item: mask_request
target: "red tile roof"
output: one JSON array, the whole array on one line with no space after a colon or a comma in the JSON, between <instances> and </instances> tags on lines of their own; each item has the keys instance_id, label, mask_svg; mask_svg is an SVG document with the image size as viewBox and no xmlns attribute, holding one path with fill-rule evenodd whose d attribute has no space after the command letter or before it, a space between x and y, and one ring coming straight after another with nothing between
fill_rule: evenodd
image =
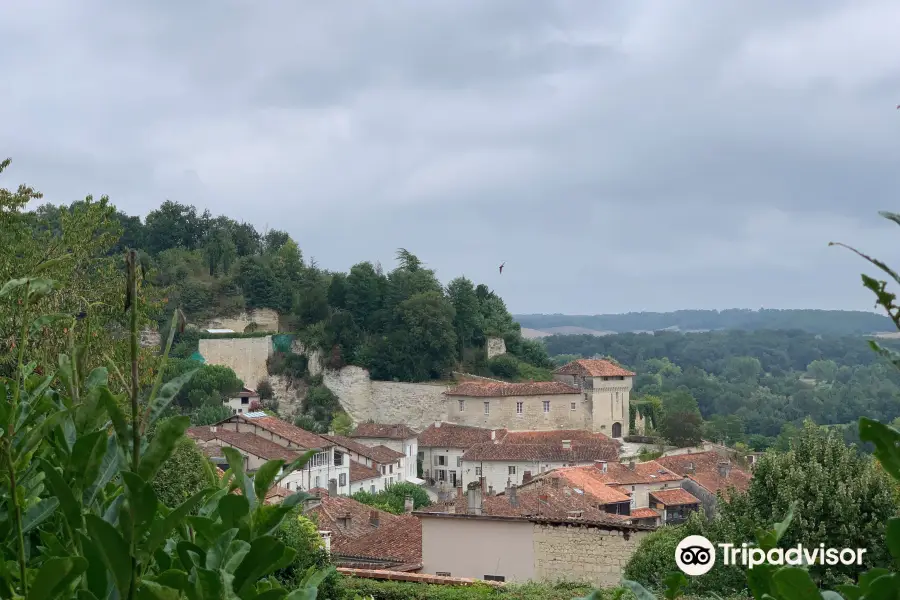
<instances>
[{"instance_id":1,"label":"red tile roof","mask_svg":"<svg viewBox=\"0 0 900 600\"><path fill-rule=\"evenodd\" d=\"M618 460L619 446L608 442L588 440L571 440L570 449L565 449L561 443L534 444L520 443L496 443L490 442L478 444L469 448L463 455L462 460L467 461L534 461L572 463L582 463L603 460Z\"/></svg>"},{"instance_id":2,"label":"red tile roof","mask_svg":"<svg viewBox=\"0 0 900 600\"><path fill-rule=\"evenodd\" d=\"M197 440L204 441L217 441L222 443L213 445L218 446L227 445L266 460L282 459L288 462L295 460L300 456L298 452L284 447L272 441L249 432L235 432L217 426L217 432L211 432L208 426L187 429L187 435Z\"/></svg>"},{"instance_id":3,"label":"red tile roof","mask_svg":"<svg viewBox=\"0 0 900 600\"><path fill-rule=\"evenodd\" d=\"M486 397L502 397L548 395L571 394L582 394L580 389L558 381L522 383L511 383L468 381L449 389L444 393L449 396Z\"/></svg>"},{"instance_id":4,"label":"red tile roof","mask_svg":"<svg viewBox=\"0 0 900 600\"><path fill-rule=\"evenodd\" d=\"M417 518L409 515L395 515L358 502L350 498L323 496L319 504L307 510L307 515L315 515L319 529L332 532L332 553L341 556L388 560L400 563L421 563L421 526ZM373 525L371 521L373 511L378 517L378 525ZM349 517L349 522L342 518Z\"/></svg>"},{"instance_id":5,"label":"red tile roof","mask_svg":"<svg viewBox=\"0 0 900 600\"><path fill-rule=\"evenodd\" d=\"M590 440L595 441L604 442L617 445L621 445L620 441L612 439L602 433L596 433L586 430L551 430L549 431L510 431L503 437L502 442L505 444L514 444L523 443L527 444L538 443L560 443L565 440L576 441L586 441Z\"/></svg>"},{"instance_id":6,"label":"red tile roof","mask_svg":"<svg viewBox=\"0 0 900 600\"><path fill-rule=\"evenodd\" d=\"M622 493L631 493L625 486L681 481L683 478L654 461L636 463L633 472L627 465L607 460L605 473L598 464L593 465L559 468L537 476L530 485L535 485L542 479L560 476L583 488L594 490L594 486L607 486Z\"/></svg>"},{"instance_id":7,"label":"red tile roof","mask_svg":"<svg viewBox=\"0 0 900 600\"><path fill-rule=\"evenodd\" d=\"M322 435L322 437L335 444L360 455L368 458L380 464L391 464L397 462L404 454L393 450L382 445L371 447L362 444L348 437L336 435Z\"/></svg>"},{"instance_id":8,"label":"red tile roof","mask_svg":"<svg viewBox=\"0 0 900 600\"><path fill-rule=\"evenodd\" d=\"M731 464L727 476L723 477L719 474L718 464L726 460L714 451L663 457L656 459L659 463L676 472L694 481L709 492L715 494L720 491L726 493L732 488L741 491L746 491L750 484L752 475L738 468Z\"/></svg>"},{"instance_id":9,"label":"red tile roof","mask_svg":"<svg viewBox=\"0 0 900 600\"><path fill-rule=\"evenodd\" d=\"M380 438L389 439L402 440L415 438L417 435L414 431L404 424L359 423L353 433L350 433L350 437Z\"/></svg>"},{"instance_id":10,"label":"red tile roof","mask_svg":"<svg viewBox=\"0 0 900 600\"><path fill-rule=\"evenodd\" d=\"M309 432L277 418L271 416L249 417L245 414L237 414L222 422L235 422L251 424L266 430L290 441L305 449L322 449L334 445L321 436Z\"/></svg>"},{"instance_id":11,"label":"red tile roof","mask_svg":"<svg viewBox=\"0 0 900 600\"><path fill-rule=\"evenodd\" d=\"M639 508L630 510L630 516L634 519L656 518L660 518L660 514L655 510L651 508Z\"/></svg>"},{"instance_id":12,"label":"red tile roof","mask_svg":"<svg viewBox=\"0 0 900 600\"><path fill-rule=\"evenodd\" d=\"M592 377L613 377L617 376L630 377L635 376L635 373L621 367L610 361L601 359L578 359L556 369L553 373L564 375L576 375Z\"/></svg>"},{"instance_id":13,"label":"red tile roof","mask_svg":"<svg viewBox=\"0 0 900 600\"><path fill-rule=\"evenodd\" d=\"M468 448L478 443L491 441L491 430L489 429L445 423L441 423L438 427L434 423L418 435L418 447L426 447ZM500 429L495 432L495 437L499 439L506 435L506 430Z\"/></svg>"},{"instance_id":14,"label":"red tile roof","mask_svg":"<svg viewBox=\"0 0 900 600\"><path fill-rule=\"evenodd\" d=\"M553 478L558 478L563 481L563 485L580 489L594 497L604 504L624 502L630 501L630 496L620 490L606 484L593 477L588 469L575 467L557 469L544 476L544 483ZM553 487L536 482L533 487Z\"/></svg>"},{"instance_id":15,"label":"red tile roof","mask_svg":"<svg viewBox=\"0 0 900 600\"><path fill-rule=\"evenodd\" d=\"M349 469L350 482L353 483L379 477L381 476L380 471L374 469L355 461L350 460Z\"/></svg>"},{"instance_id":16,"label":"red tile roof","mask_svg":"<svg viewBox=\"0 0 900 600\"><path fill-rule=\"evenodd\" d=\"M673 506L695 504L699 504L700 500L685 490L680 488L674 488L676 489L660 490L650 492L650 497L655 499L665 506Z\"/></svg>"}]
</instances>

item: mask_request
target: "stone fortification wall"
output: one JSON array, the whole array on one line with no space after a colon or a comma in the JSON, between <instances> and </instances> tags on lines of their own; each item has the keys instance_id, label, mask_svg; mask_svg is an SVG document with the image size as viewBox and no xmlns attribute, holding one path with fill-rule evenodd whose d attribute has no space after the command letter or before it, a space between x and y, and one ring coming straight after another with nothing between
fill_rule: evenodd
<instances>
[{"instance_id":1,"label":"stone fortification wall","mask_svg":"<svg viewBox=\"0 0 900 600\"><path fill-rule=\"evenodd\" d=\"M356 423L372 420L383 423L403 423L417 431L421 431L436 420L447 420L446 399L443 393L447 388L443 385L420 383L407 383L376 381L370 381L368 370L355 366L346 366L339 370L324 370L324 384L337 395L344 410Z\"/></svg>"},{"instance_id":2,"label":"stone fortification wall","mask_svg":"<svg viewBox=\"0 0 900 600\"><path fill-rule=\"evenodd\" d=\"M257 327L257 331L269 331L276 332L280 331L279 324L279 315L277 311L263 308L241 313L230 317L223 317L212 320L207 323L204 328L209 329L230 329L238 333L243 333L250 323L256 323Z\"/></svg>"},{"instance_id":3,"label":"stone fortification wall","mask_svg":"<svg viewBox=\"0 0 900 600\"><path fill-rule=\"evenodd\" d=\"M205 360L207 364L227 366L234 370L236 374L243 382L245 387L255 389L260 380L268 377L267 368L267 359L273 352L272 336L264 337L199 339L199 351Z\"/></svg>"},{"instance_id":4,"label":"stone fortification wall","mask_svg":"<svg viewBox=\"0 0 900 600\"><path fill-rule=\"evenodd\" d=\"M486 356L488 360L497 356L505 354L507 350L506 349L505 340L501 337L488 337L486 343Z\"/></svg>"}]
</instances>

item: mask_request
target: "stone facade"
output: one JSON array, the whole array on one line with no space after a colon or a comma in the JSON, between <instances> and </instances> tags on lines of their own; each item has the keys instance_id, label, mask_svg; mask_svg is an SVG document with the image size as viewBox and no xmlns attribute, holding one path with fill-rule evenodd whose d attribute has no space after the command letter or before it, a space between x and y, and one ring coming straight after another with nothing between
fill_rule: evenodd
<instances>
[{"instance_id":1,"label":"stone facade","mask_svg":"<svg viewBox=\"0 0 900 600\"><path fill-rule=\"evenodd\" d=\"M502 355L506 353L506 348L504 339L501 337L488 337L486 343L486 358L489 360L494 357Z\"/></svg>"},{"instance_id":2,"label":"stone facade","mask_svg":"<svg viewBox=\"0 0 900 600\"><path fill-rule=\"evenodd\" d=\"M263 337L199 339L199 352L208 364L229 366L234 371L248 389L255 389L259 381L268 377L267 366L267 358L273 354L272 336Z\"/></svg>"},{"instance_id":3,"label":"stone facade","mask_svg":"<svg viewBox=\"0 0 900 600\"><path fill-rule=\"evenodd\" d=\"M207 329L230 329L238 333L243 333L251 323L256 323L256 331L279 332L279 316L278 312L272 309L256 309L248 312L243 312L237 315L229 317L223 317L209 321L204 328Z\"/></svg>"},{"instance_id":4,"label":"stone facade","mask_svg":"<svg viewBox=\"0 0 900 600\"><path fill-rule=\"evenodd\" d=\"M640 541L648 532L605 528L593 526L548 524L535 523L533 535L534 579L544 581L566 581L587 582L599 587L613 587L620 584L626 564L634 553Z\"/></svg>"},{"instance_id":5,"label":"stone facade","mask_svg":"<svg viewBox=\"0 0 900 600\"><path fill-rule=\"evenodd\" d=\"M488 428L505 428L512 431L525 430L582 429L590 430L592 426L592 419L583 395L577 394L556 394L550 395L492 397L447 396L447 420L456 424ZM549 402L549 412L544 412L544 402ZM522 403L522 413L518 412L518 403ZM485 403L488 404L488 415L485 411Z\"/></svg>"},{"instance_id":6,"label":"stone facade","mask_svg":"<svg viewBox=\"0 0 900 600\"><path fill-rule=\"evenodd\" d=\"M595 461L585 462L568 462L522 461L498 460L486 460L482 461L462 461L462 484L464 488L484 477L486 486L491 487L496 493L505 490L508 483L517 486L523 484L523 476L527 471L532 477L550 470L567 466L578 466L591 464Z\"/></svg>"},{"instance_id":7,"label":"stone facade","mask_svg":"<svg viewBox=\"0 0 900 600\"><path fill-rule=\"evenodd\" d=\"M587 428L616 438L628 436L630 432L629 415L630 397L633 381L633 377L583 377L575 375L557 375L553 379L571 385L582 388L584 394L586 415L590 415L590 422Z\"/></svg>"},{"instance_id":8,"label":"stone facade","mask_svg":"<svg viewBox=\"0 0 900 600\"><path fill-rule=\"evenodd\" d=\"M338 397L342 407L355 423L370 421L381 423L403 423L415 430L420 431L437 420L447 420L446 409L445 385L438 384L371 381L367 370L356 366L346 366L339 370L324 370L324 384Z\"/></svg>"}]
</instances>

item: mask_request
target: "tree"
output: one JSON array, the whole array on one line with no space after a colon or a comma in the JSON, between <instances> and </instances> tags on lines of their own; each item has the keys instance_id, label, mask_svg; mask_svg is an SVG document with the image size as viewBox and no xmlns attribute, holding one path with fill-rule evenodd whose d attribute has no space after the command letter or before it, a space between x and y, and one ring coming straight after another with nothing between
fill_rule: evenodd
<instances>
[{"instance_id":1,"label":"tree","mask_svg":"<svg viewBox=\"0 0 900 600\"><path fill-rule=\"evenodd\" d=\"M216 484L218 480L208 459L190 438L182 438L175 447L173 454L162 466L152 482L152 486L159 501L170 508L175 508L198 492Z\"/></svg>"},{"instance_id":2,"label":"tree","mask_svg":"<svg viewBox=\"0 0 900 600\"><path fill-rule=\"evenodd\" d=\"M427 292L415 295L401 303L396 309L393 330L388 337L388 355L392 361L392 366L395 376L407 381L421 381L439 377L451 368L456 354L456 336L453 326L454 311L449 302L438 292Z\"/></svg>"},{"instance_id":3,"label":"tree","mask_svg":"<svg viewBox=\"0 0 900 600\"><path fill-rule=\"evenodd\" d=\"M303 578L308 568L325 569L331 565L330 555L325 551L324 543L318 532L318 528L313 521L301 514L300 509L295 509L285 517L274 536L288 547L296 550L296 555L289 565L275 571L275 577L288 589L296 587ZM320 597L327 598L338 598L337 590L338 576L333 570L319 586Z\"/></svg>"},{"instance_id":4,"label":"tree","mask_svg":"<svg viewBox=\"0 0 900 600\"><path fill-rule=\"evenodd\" d=\"M198 408L205 405L220 405L226 400L234 396L242 390L243 382L239 379L231 368L220 365L213 365L199 364L195 361L190 359L173 359L168 364L164 376L164 380L169 381L190 371L196 371L187 384L182 387L175 399L176 405L187 408Z\"/></svg>"},{"instance_id":5,"label":"tree","mask_svg":"<svg viewBox=\"0 0 900 600\"><path fill-rule=\"evenodd\" d=\"M333 417L331 424L331 428L337 435L347 435L353 430L353 421L346 412L340 411Z\"/></svg>"},{"instance_id":6,"label":"tree","mask_svg":"<svg viewBox=\"0 0 900 600\"><path fill-rule=\"evenodd\" d=\"M695 445L702 440L702 419L697 402L690 393L685 390L677 390L663 396L662 408L663 412L660 429L660 433L672 444L681 447Z\"/></svg>"},{"instance_id":7,"label":"tree","mask_svg":"<svg viewBox=\"0 0 900 600\"><path fill-rule=\"evenodd\" d=\"M766 453L754 466L754 475L747 492L720 503L717 509L720 519L727 524L734 539L752 539L754 530L771 522L772 516L786 514L793 503L797 503L796 514L783 539L782 547L790 547L800 543L807 547L816 547L823 542L826 548L868 548L864 562L868 567L885 565L888 560L883 543L886 521L896 512L891 481L870 456L862 455L845 445L840 434L823 430L812 423L806 422L786 453ZM859 568L843 565L826 568L818 565L810 567L810 572L820 580L832 583L842 575L853 576Z\"/></svg>"},{"instance_id":8,"label":"tree","mask_svg":"<svg viewBox=\"0 0 900 600\"><path fill-rule=\"evenodd\" d=\"M204 236L204 224L201 218L197 215L196 208L167 200L159 208L147 214L144 230L144 242L148 251L155 254L168 249L180 247L189 250L199 249Z\"/></svg>"},{"instance_id":9,"label":"tree","mask_svg":"<svg viewBox=\"0 0 900 600\"><path fill-rule=\"evenodd\" d=\"M807 373L818 383L829 383L835 380L838 368L836 363L832 360L813 360L807 368Z\"/></svg>"},{"instance_id":10,"label":"tree","mask_svg":"<svg viewBox=\"0 0 900 600\"><path fill-rule=\"evenodd\" d=\"M470 280L464 277L458 277L450 282L447 288L447 294L455 312L453 322L457 337L458 357L462 361L464 349L474 344L476 332L481 331L483 318L479 308L479 300L475 293L475 287Z\"/></svg>"}]
</instances>

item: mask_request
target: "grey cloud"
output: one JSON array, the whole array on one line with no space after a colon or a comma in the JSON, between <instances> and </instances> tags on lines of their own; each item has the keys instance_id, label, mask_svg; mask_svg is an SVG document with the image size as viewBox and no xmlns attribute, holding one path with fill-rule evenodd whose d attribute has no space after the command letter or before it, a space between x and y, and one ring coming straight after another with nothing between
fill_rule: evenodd
<instances>
[{"instance_id":1,"label":"grey cloud","mask_svg":"<svg viewBox=\"0 0 900 600\"><path fill-rule=\"evenodd\" d=\"M826 247L828 239L844 239L890 256L895 230L879 222L875 210L890 209L898 186L900 73L894 59L900 46L892 27L900 10L891 0L666 2L592 3L564 0L526 3L516 0L377 1L356 3L208 2L115 3L46 1L0 7L0 31L10 51L0 86L0 152L15 159L4 185L28 181L57 203L106 192L124 210L143 215L167 197L257 224L287 229L324 267L340 269L369 258L390 266L396 246L414 250L446 280L460 273L487 282L518 312L593 312L704 307L870 307L857 285L860 262ZM505 259L508 266L500 278L495 266Z\"/></svg>"}]
</instances>

